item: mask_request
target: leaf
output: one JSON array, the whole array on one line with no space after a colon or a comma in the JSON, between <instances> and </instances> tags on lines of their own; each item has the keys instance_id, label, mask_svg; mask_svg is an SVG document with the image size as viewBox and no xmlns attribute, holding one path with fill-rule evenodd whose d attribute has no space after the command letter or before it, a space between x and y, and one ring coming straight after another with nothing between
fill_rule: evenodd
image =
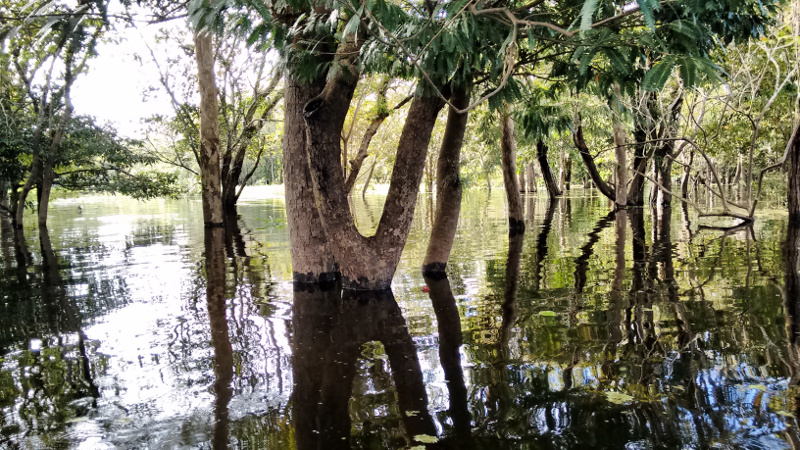
<instances>
[{"instance_id":1,"label":"leaf","mask_svg":"<svg viewBox=\"0 0 800 450\"><path fill-rule=\"evenodd\" d=\"M656 91L662 89L666 82L669 78L675 65L676 60L672 57L667 57L658 62L648 71L643 80L642 87L645 91Z\"/></svg>"},{"instance_id":2,"label":"leaf","mask_svg":"<svg viewBox=\"0 0 800 450\"><path fill-rule=\"evenodd\" d=\"M607 48L603 49L603 53L607 56L614 70L622 74L627 75L630 71L630 64L626 59L622 52L615 48Z\"/></svg>"},{"instance_id":3,"label":"leaf","mask_svg":"<svg viewBox=\"0 0 800 450\"><path fill-rule=\"evenodd\" d=\"M350 19L344 29L342 34L343 38L350 35L356 33L360 24L360 17L355 13Z\"/></svg>"},{"instance_id":4,"label":"leaf","mask_svg":"<svg viewBox=\"0 0 800 450\"><path fill-rule=\"evenodd\" d=\"M655 23L654 10L658 9L659 5L658 0L639 0L640 8L647 27L651 29L655 29Z\"/></svg>"},{"instance_id":5,"label":"leaf","mask_svg":"<svg viewBox=\"0 0 800 450\"><path fill-rule=\"evenodd\" d=\"M598 4L598 0L586 0L581 10L581 20L580 31L586 31L591 29L592 20Z\"/></svg>"},{"instance_id":6,"label":"leaf","mask_svg":"<svg viewBox=\"0 0 800 450\"><path fill-rule=\"evenodd\" d=\"M558 315L553 311L541 311L537 314L540 316L545 317L555 317Z\"/></svg>"}]
</instances>

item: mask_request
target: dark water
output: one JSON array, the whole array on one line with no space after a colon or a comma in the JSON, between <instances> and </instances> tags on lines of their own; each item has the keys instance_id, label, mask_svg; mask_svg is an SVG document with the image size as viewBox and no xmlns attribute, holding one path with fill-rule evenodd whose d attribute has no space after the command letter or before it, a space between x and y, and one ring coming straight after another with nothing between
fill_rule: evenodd
<instances>
[{"instance_id":1,"label":"dark water","mask_svg":"<svg viewBox=\"0 0 800 450\"><path fill-rule=\"evenodd\" d=\"M240 206L239 226L204 234L198 202L161 200L144 203L121 199L83 200L80 214L75 203L54 204L49 235L29 226L22 237L3 224L0 260L0 448L398 448L424 446L447 448L791 448L798 445L800 346L796 345L798 276L786 273L786 218L778 212L761 214L754 227L729 232L701 229L697 216L682 211L609 213L607 201L577 190L571 198L549 205L544 197L527 197L528 231L524 236L508 238L501 192L467 194L447 280L424 280L418 269L425 252L430 221L429 202L423 197L392 292L367 295L335 290L293 291L283 204L278 199L254 200ZM378 222L382 197L355 200L359 227L367 231Z\"/></svg>"}]
</instances>

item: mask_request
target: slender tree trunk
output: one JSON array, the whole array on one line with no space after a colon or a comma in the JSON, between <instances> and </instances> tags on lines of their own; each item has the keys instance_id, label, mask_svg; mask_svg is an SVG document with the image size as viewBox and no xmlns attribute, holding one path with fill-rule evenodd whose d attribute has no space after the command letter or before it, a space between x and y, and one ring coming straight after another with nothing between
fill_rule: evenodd
<instances>
[{"instance_id":1,"label":"slender tree trunk","mask_svg":"<svg viewBox=\"0 0 800 450\"><path fill-rule=\"evenodd\" d=\"M38 217L38 223L40 227L45 227L46 225L48 214L50 197L55 175L54 172L54 155L50 155L45 161L42 173L41 182L41 187L38 192L39 196L39 200L37 209Z\"/></svg>"},{"instance_id":2,"label":"slender tree trunk","mask_svg":"<svg viewBox=\"0 0 800 450\"><path fill-rule=\"evenodd\" d=\"M0 179L0 210L4 210L4 213L8 213L10 210L9 200L8 189L9 184L7 180L3 179Z\"/></svg>"},{"instance_id":3,"label":"slender tree trunk","mask_svg":"<svg viewBox=\"0 0 800 450\"><path fill-rule=\"evenodd\" d=\"M283 152L285 191L285 203L290 239L294 283L309 284L321 283L324 285L334 281L338 276L338 269L334 258L326 243L326 237L320 217L314 205L315 201L312 182L307 160L305 126L303 115L303 108L309 101L320 93L324 84L321 80L313 83L304 83L288 73L285 78Z\"/></svg>"},{"instance_id":4,"label":"slender tree trunk","mask_svg":"<svg viewBox=\"0 0 800 450\"><path fill-rule=\"evenodd\" d=\"M548 148L543 141L539 140L536 145L537 149L537 159L539 163L541 172L549 197L552 199L562 195L562 193L552 172L547 159Z\"/></svg>"},{"instance_id":5,"label":"slender tree trunk","mask_svg":"<svg viewBox=\"0 0 800 450\"><path fill-rule=\"evenodd\" d=\"M214 68L214 54L211 34L207 32L196 32L194 36L196 61L198 70L198 86L200 94L199 114L200 118L199 136L200 140L199 163L201 175L203 218L205 226L221 226L223 222L223 215L220 158L219 108Z\"/></svg>"},{"instance_id":6,"label":"slender tree trunk","mask_svg":"<svg viewBox=\"0 0 800 450\"><path fill-rule=\"evenodd\" d=\"M27 198L34 185L39 183L39 180L43 171L44 162L39 152L43 122L40 121L34 134L33 143L33 158L31 163L31 167L29 175L20 191L18 196L17 207L15 211L14 221L16 228L22 228L23 224L24 212L26 205Z\"/></svg>"},{"instance_id":7,"label":"slender tree trunk","mask_svg":"<svg viewBox=\"0 0 800 450\"><path fill-rule=\"evenodd\" d=\"M525 229L523 205L520 194L516 172L516 142L514 134L514 123L512 118L507 114L503 114L500 119L501 121L501 161L504 183L508 204L509 228L509 232L512 236L519 233L524 233Z\"/></svg>"},{"instance_id":8,"label":"slender tree trunk","mask_svg":"<svg viewBox=\"0 0 800 450\"><path fill-rule=\"evenodd\" d=\"M613 127L613 134L614 138L616 162L615 173L616 188L615 189L616 195L615 204L617 209L624 209L627 205L627 163L625 130L620 118L615 116Z\"/></svg>"},{"instance_id":9,"label":"slender tree trunk","mask_svg":"<svg viewBox=\"0 0 800 450\"><path fill-rule=\"evenodd\" d=\"M593 158L584 139L582 128L579 122L573 134L573 141L579 153L588 173L595 185L602 194L612 201L616 201L616 194L613 188L607 184L600 174L597 168Z\"/></svg>"},{"instance_id":10,"label":"slender tree trunk","mask_svg":"<svg viewBox=\"0 0 800 450\"><path fill-rule=\"evenodd\" d=\"M470 97L468 89L455 89L450 100L452 105L449 109L447 121L439 154L436 177L437 186L436 191L436 209L434 221L425 258L422 267L423 274L437 273L444 273L455 237L459 217L462 198L462 183L460 177L460 155L468 119L468 113L458 113L453 107L464 110L469 104Z\"/></svg>"},{"instance_id":11,"label":"slender tree trunk","mask_svg":"<svg viewBox=\"0 0 800 450\"><path fill-rule=\"evenodd\" d=\"M523 165L523 170L520 170L518 176L518 185L521 193L523 193L527 192L526 173Z\"/></svg>"},{"instance_id":12,"label":"slender tree trunk","mask_svg":"<svg viewBox=\"0 0 800 450\"><path fill-rule=\"evenodd\" d=\"M647 139L647 132L638 125L634 137L637 143L634 147L633 173L628 194L628 203L633 206L642 206L644 203L644 195L645 173L647 169L647 165L648 159L646 155L646 145L642 143ZM615 140L616 138L616 130L615 132Z\"/></svg>"},{"instance_id":13,"label":"slender tree trunk","mask_svg":"<svg viewBox=\"0 0 800 450\"><path fill-rule=\"evenodd\" d=\"M656 179L661 186L654 186L654 190L658 191L657 200L657 204L662 208L671 206L672 198L672 179L671 175L672 169L674 142L667 142L657 150L654 159L657 175Z\"/></svg>"},{"instance_id":14,"label":"slender tree trunk","mask_svg":"<svg viewBox=\"0 0 800 450\"><path fill-rule=\"evenodd\" d=\"M572 188L570 187L572 180L572 161L571 156L567 156L565 163L565 173L564 186L564 190L568 191Z\"/></svg>"},{"instance_id":15,"label":"slender tree trunk","mask_svg":"<svg viewBox=\"0 0 800 450\"><path fill-rule=\"evenodd\" d=\"M535 174L535 170L532 162L526 165L525 169L526 173L527 189L528 192L533 193L537 191Z\"/></svg>"}]
</instances>

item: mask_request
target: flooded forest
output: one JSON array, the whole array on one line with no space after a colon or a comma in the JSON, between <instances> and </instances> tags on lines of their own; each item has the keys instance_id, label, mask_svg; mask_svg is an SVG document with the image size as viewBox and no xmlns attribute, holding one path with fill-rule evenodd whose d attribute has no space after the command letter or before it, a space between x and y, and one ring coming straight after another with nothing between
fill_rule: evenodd
<instances>
[{"instance_id":1,"label":"flooded forest","mask_svg":"<svg viewBox=\"0 0 800 450\"><path fill-rule=\"evenodd\" d=\"M800 448L800 3L766 0L682 2L579 0L489 2L484 0L287 0L142 1L0 0L0 449L555 449Z\"/></svg>"}]
</instances>

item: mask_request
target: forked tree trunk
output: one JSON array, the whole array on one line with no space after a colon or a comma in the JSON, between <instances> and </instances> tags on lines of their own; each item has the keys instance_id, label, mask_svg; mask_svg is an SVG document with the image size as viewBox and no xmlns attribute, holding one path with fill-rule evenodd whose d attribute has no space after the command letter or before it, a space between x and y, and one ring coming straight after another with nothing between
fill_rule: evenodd
<instances>
[{"instance_id":1,"label":"forked tree trunk","mask_svg":"<svg viewBox=\"0 0 800 450\"><path fill-rule=\"evenodd\" d=\"M223 222L222 194L220 164L220 152L219 113L217 90L214 69L214 54L211 34L207 32L196 32L194 36L196 61L198 70L198 86L200 94L199 117L200 117L199 136L200 140L199 161L201 176L203 218L205 226L222 226Z\"/></svg>"},{"instance_id":2,"label":"forked tree trunk","mask_svg":"<svg viewBox=\"0 0 800 450\"><path fill-rule=\"evenodd\" d=\"M512 118L507 114L503 114L500 119L501 123L501 161L504 183L508 204L509 232L511 236L525 232L524 213L516 172L516 142L514 134L514 123Z\"/></svg>"},{"instance_id":3,"label":"forked tree trunk","mask_svg":"<svg viewBox=\"0 0 800 450\"><path fill-rule=\"evenodd\" d=\"M33 155L30 172L26 181L18 194L17 207L15 210L14 221L16 228L23 228L24 210L28 195L35 185L40 183L40 179L43 171L44 161L40 153L40 147L41 143L42 131L44 124L44 115L42 113L37 121L37 124L32 141ZM45 109L42 106L42 111Z\"/></svg>"},{"instance_id":4,"label":"forked tree trunk","mask_svg":"<svg viewBox=\"0 0 800 450\"><path fill-rule=\"evenodd\" d=\"M598 170L593 157L590 152L583 135L582 127L579 121L573 134L573 141L578 151L591 179L600 192L612 201L616 201L616 194L613 188L607 184L600 174Z\"/></svg>"},{"instance_id":5,"label":"forked tree trunk","mask_svg":"<svg viewBox=\"0 0 800 450\"><path fill-rule=\"evenodd\" d=\"M550 168L547 156L548 152L548 148L543 141L539 140L536 145L537 149L537 159L539 163L541 172L549 197L552 199L562 195L562 193L558 186L557 182Z\"/></svg>"},{"instance_id":6,"label":"forked tree trunk","mask_svg":"<svg viewBox=\"0 0 800 450\"><path fill-rule=\"evenodd\" d=\"M340 268L344 287L352 289L385 289L389 288L410 229L433 127L444 101L437 97L414 97L398 145L396 160L382 216L374 236L365 237L359 233L351 215L346 193L344 177L340 168L340 134L358 79L355 63L346 60L356 53L355 43L341 44L337 53L344 56L337 60L340 69L336 75L329 79L322 93L307 103L303 111L306 127L308 160L318 207L328 239L328 244Z\"/></svg>"},{"instance_id":7,"label":"forked tree trunk","mask_svg":"<svg viewBox=\"0 0 800 450\"><path fill-rule=\"evenodd\" d=\"M470 97L468 89L455 89L450 100L452 105L449 109L447 121L439 154L436 177L436 209L434 221L425 258L422 267L423 274L444 273L454 241L459 218L462 195L462 183L460 177L460 155L468 119L468 113L458 113L455 109L465 109L469 104Z\"/></svg>"}]
</instances>

